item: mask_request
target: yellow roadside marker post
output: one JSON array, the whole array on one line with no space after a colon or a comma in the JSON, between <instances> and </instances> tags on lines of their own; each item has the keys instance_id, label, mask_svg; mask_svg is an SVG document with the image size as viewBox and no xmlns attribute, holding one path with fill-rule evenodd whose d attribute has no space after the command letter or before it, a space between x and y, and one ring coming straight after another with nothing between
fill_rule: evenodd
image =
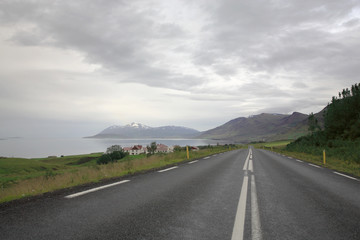
<instances>
[{"instance_id":1,"label":"yellow roadside marker post","mask_svg":"<svg viewBox=\"0 0 360 240\"><path fill-rule=\"evenodd\" d=\"M326 153L324 149L323 152L323 164L326 165Z\"/></svg>"},{"instance_id":2,"label":"yellow roadside marker post","mask_svg":"<svg viewBox=\"0 0 360 240\"><path fill-rule=\"evenodd\" d=\"M189 151L188 146L186 146L187 156L188 161L189 159Z\"/></svg>"}]
</instances>

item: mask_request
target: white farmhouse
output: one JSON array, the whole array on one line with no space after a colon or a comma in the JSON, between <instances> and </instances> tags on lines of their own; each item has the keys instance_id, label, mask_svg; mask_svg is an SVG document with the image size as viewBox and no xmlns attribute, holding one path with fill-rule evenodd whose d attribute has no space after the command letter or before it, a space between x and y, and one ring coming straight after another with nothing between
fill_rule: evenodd
<instances>
[{"instance_id":1,"label":"white farmhouse","mask_svg":"<svg viewBox=\"0 0 360 240\"><path fill-rule=\"evenodd\" d=\"M130 153L128 154L130 155L137 155L145 153L146 155L148 152L147 147L143 147L142 145L135 145L131 147L125 147L123 148L124 152ZM163 144L157 144L157 148L155 152L156 153L168 153L173 152L173 147L169 147Z\"/></svg>"},{"instance_id":2,"label":"white farmhouse","mask_svg":"<svg viewBox=\"0 0 360 240\"><path fill-rule=\"evenodd\" d=\"M135 145L132 147L126 147L125 146L124 151L129 153L129 155L138 155L143 153L147 153L147 148L142 146L143 145Z\"/></svg>"},{"instance_id":3,"label":"white farmhouse","mask_svg":"<svg viewBox=\"0 0 360 240\"><path fill-rule=\"evenodd\" d=\"M163 144L157 144L157 148L155 152L168 153L173 152L173 147L169 147Z\"/></svg>"}]
</instances>

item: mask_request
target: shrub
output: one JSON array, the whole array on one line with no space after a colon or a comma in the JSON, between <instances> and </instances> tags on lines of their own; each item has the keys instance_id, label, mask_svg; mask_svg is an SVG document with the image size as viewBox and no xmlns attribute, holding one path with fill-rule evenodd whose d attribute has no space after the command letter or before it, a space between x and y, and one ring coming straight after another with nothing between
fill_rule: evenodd
<instances>
[{"instance_id":1,"label":"shrub","mask_svg":"<svg viewBox=\"0 0 360 240\"><path fill-rule=\"evenodd\" d=\"M115 151L111 153L110 156L111 157L113 161L119 160L127 156L129 154L123 151Z\"/></svg>"},{"instance_id":2,"label":"shrub","mask_svg":"<svg viewBox=\"0 0 360 240\"><path fill-rule=\"evenodd\" d=\"M104 154L97 160L97 164L106 164L113 161L112 160L112 159L109 154Z\"/></svg>"},{"instance_id":3,"label":"shrub","mask_svg":"<svg viewBox=\"0 0 360 240\"><path fill-rule=\"evenodd\" d=\"M104 154L97 160L97 164L106 164L110 162L115 162L129 155L123 151L115 151L109 154Z\"/></svg>"},{"instance_id":4,"label":"shrub","mask_svg":"<svg viewBox=\"0 0 360 240\"><path fill-rule=\"evenodd\" d=\"M182 147L178 145L175 145L174 148L174 152L178 152L182 151Z\"/></svg>"}]
</instances>

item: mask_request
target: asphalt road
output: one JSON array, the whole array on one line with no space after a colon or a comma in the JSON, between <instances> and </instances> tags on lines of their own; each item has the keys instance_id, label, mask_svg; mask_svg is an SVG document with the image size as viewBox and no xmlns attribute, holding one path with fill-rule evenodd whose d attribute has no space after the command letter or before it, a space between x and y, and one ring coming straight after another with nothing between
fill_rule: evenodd
<instances>
[{"instance_id":1,"label":"asphalt road","mask_svg":"<svg viewBox=\"0 0 360 240\"><path fill-rule=\"evenodd\" d=\"M25 202L0 206L0 239L184 239L265 239L360 239L360 181L336 174L327 169L320 168L263 150L246 149L233 151L192 162L182 164L177 167L130 177L105 188L78 189L72 192L66 191Z\"/></svg>"}]
</instances>

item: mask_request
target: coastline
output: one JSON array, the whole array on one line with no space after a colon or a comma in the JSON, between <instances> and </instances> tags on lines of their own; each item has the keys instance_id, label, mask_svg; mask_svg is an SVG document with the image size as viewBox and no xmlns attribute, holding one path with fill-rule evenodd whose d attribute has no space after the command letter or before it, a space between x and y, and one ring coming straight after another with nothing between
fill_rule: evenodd
<instances>
[{"instance_id":1,"label":"coastline","mask_svg":"<svg viewBox=\"0 0 360 240\"><path fill-rule=\"evenodd\" d=\"M177 145L182 146L191 145L189 146L210 145L215 145L218 143L228 143L220 141L203 139L186 139L180 138L174 139L156 138L146 139L142 138L130 139L108 138L104 139L92 138L86 138L79 137L75 138L22 138L5 140L0 142L0 156L7 157L34 158L42 158L50 156L58 156L65 155L63 156L85 154L95 152L104 152L109 147L113 145L119 145L123 147L129 147L135 145L141 145L145 146L154 141L170 146Z\"/></svg>"}]
</instances>

